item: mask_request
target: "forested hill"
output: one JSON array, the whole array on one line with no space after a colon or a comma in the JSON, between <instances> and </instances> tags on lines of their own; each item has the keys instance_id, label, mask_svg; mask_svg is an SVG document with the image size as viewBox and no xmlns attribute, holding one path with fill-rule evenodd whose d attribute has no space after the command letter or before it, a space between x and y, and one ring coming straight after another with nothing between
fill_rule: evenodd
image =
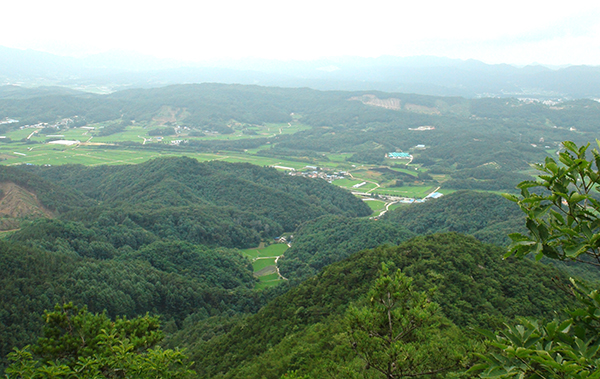
<instances>
[{"instance_id":1,"label":"forested hill","mask_svg":"<svg viewBox=\"0 0 600 379\"><path fill-rule=\"evenodd\" d=\"M385 244L396 245L415 236L444 232L455 232L472 235L481 241L507 247L509 241L507 234L525 229L523 217L517 205L496 194L462 190L449 194L437 199L431 199L424 203L406 205L386 213L384 217L378 221L367 219L356 219L340 216L324 216L318 219L309 221L301 225L294 234L294 243L279 262L282 273L293 282L300 281L314 275L327 265L342 260L359 251Z\"/></svg>"},{"instance_id":2,"label":"forested hill","mask_svg":"<svg viewBox=\"0 0 600 379\"><path fill-rule=\"evenodd\" d=\"M77 207L84 207L93 205L95 202L71 187L66 187L48 180L46 180L19 167L0 166L0 183L10 183L31 193L40 201L43 206L54 212L62 213ZM5 214L11 209L3 209L9 204L0 205L0 214ZM0 200L2 200L6 194L0 193Z\"/></svg>"},{"instance_id":3,"label":"forested hill","mask_svg":"<svg viewBox=\"0 0 600 379\"><path fill-rule=\"evenodd\" d=\"M354 354L345 338L343 318L348 306L366 295L383 261L393 268L398 268L414 279L414 284L421 290L436 287L437 291L433 299L441 305L443 313L466 334L471 326L494 327L518 315L544 317L568 304L569 297L552 281L567 282L567 278L554 268L529 261L502 260L503 249L480 243L471 237L450 233L415 238L396 247L381 247L360 252L343 261L326 267L322 272L274 300L257 314L242 321L229 332L206 343L188 340L182 335L177 342L191 348L191 354L200 377L249 378L260 372L262 377L276 379L288 370L296 370L311 377L327 377L327 370L351 366ZM354 369L363 371L364 363Z\"/></svg>"},{"instance_id":4,"label":"forested hill","mask_svg":"<svg viewBox=\"0 0 600 379\"><path fill-rule=\"evenodd\" d=\"M457 191L457 192L413 206L402 207L387 213L383 220L403 227L419 235L443 232L455 232L472 235L482 241L506 247L510 241L507 237L509 233L520 231L524 229L524 216L517 205L496 194L472 191Z\"/></svg>"},{"instance_id":5,"label":"forested hill","mask_svg":"<svg viewBox=\"0 0 600 379\"><path fill-rule=\"evenodd\" d=\"M248 164L235 164L217 161L201 162L187 157L158 159L137 165L88 167L82 166L67 166L30 168L33 172L50 181L73 188L111 208L164 212L165 207L210 209L222 213L221 218L227 218L227 213L243 213L270 220L276 224L272 233L292 231L301 223L326 214L336 214L350 216L365 216L371 213L369 207L348 192L322 181L288 176L271 168L264 168Z\"/></svg>"},{"instance_id":6,"label":"forested hill","mask_svg":"<svg viewBox=\"0 0 600 379\"><path fill-rule=\"evenodd\" d=\"M347 191L319 180L288 176L271 168L215 161L203 163L184 157L159 159L133 166L112 166L0 167L0 185L10 184L19 188L52 212L21 219L21 228L0 238L0 260L3 271L0 282L0 356L3 360L13 346L21 347L35 340L43 312L61 301L72 301L97 313L106 309L112 318L118 315L132 317L149 312L160 315L171 331L182 328L186 319L201 320L211 316L256 312L264 302L285 287L255 292L255 279L250 261L233 248L255 247L287 231L293 231L300 223L326 215L364 216L372 212L366 205ZM4 200L10 195L0 192L0 205L7 205ZM0 358L0 372L4 362Z\"/></svg>"},{"instance_id":7,"label":"forested hill","mask_svg":"<svg viewBox=\"0 0 600 379\"><path fill-rule=\"evenodd\" d=\"M361 219L338 216L324 216L314 220L308 221L300 226L294 234L294 240L292 246L279 261L279 266L283 275L293 283L297 283L315 275L326 266L344 259L361 250L372 248L385 244L396 245L417 235L404 227L388 222L377 221L370 219Z\"/></svg>"}]
</instances>

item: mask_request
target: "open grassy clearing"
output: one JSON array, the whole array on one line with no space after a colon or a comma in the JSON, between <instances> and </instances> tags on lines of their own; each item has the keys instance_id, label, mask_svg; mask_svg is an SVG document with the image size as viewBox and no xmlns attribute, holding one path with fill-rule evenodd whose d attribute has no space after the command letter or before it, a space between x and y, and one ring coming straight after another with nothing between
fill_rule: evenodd
<instances>
[{"instance_id":1,"label":"open grassy clearing","mask_svg":"<svg viewBox=\"0 0 600 379\"><path fill-rule=\"evenodd\" d=\"M374 183L367 182L363 185L359 187L355 188L353 186L364 182L364 180L356 179L337 179L339 180L334 180L332 183L341 187L348 188L346 189L360 191L362 192L370 190L377 187Z\"/></svg>"},{"instance_id":2,"label":"open grassy clearing","mask_svg":"<svg viewBox=\"0 0 600 379\"><path fill-rule=\"evenodd\" d=\"M19 129L12 131L9 132L3 135L14 141L20 140L28 137L31 133L35 131L37 129L30 128L26 128L28 129Z\"/></svg>"},{"instance_id":3,"label":"open grassy clearing","mask_svg":"<svg viewBox=\"0 0 600 379\"><path fill-rule=\"evenodd\" d=\"M272 244L265 247L261 248L246 249L241 251L244 255L252 259L260 257L276 257L284 254L284 253L288 248L287 244Z\"/></svg>"},{"instance_id":4,"label":"open grassy clearing","mask_svg":"<svg viewBox=\"0 0 600 379\"><path fill-rule=\"evenodd\" d=\"M378 213L385 208L385 202L378 200L368 200L364 202L372 209L374 213Z\"/></svg>"},{"instance_id":5,"label":"open grassy clearing","mask_svg":"<svg viewBox=\"0 0 600 379\"><path fill-rule=\"evenodd\" d=\"M404 168L390 167L390 170L401 172L408 174L412 176L417 177L418 173L418 171L413 168L412 169L408 168Z\"/></svg>"},{"instance_id":6,"label":"open grassy clearing","mask_svg":"<svg viewBox=\"0 0 600 379\"><path fill-rule=\"evenodd\" d=\"M327 155L328 159L333 162L342 162L347 164L347 163L346 159L353 155L350 153L343 153L341 154L331 154Z\"/></svg>"},{"instance_id":7,"label":"open grassy clearing","mask_svg":"<svg viewBox=\"0 0 600 379\"><path fill-rule=\"evenodd\" d=\"M301 123L294 122L289 124L287 123L278 123L274 124L268 123L263 126L267 128L267 132L280 134L279 133L281 130L281 134L292 134L301 131L311 129L311 126L305 125Z\"/></svg>"},{"instance_id":8,"label":"open grassy clearing","mask_svg":"<svg viewBox=\"0 0 600 379\"><path fill-rule=\"evenodd\" d=\"M242 254L252 260L254 275L258 277L260 281L255 288L260 289L277 284L281 280L277 274L276 257L281 256L287 250L288 246L285 244L272 244L265 247L261 242L261 246L257 248L241 250Z\"/></svg>"},{"instance_id":9,"label":"open grassy clearing","mask_svg":"<svg viewBox=\"0 0 600 379\"><path fill-rule=\"evenodd\" d=\"M134 150L103 148L100 146L69 146L42 144L10 143L12 144L0 144L0 154L7 159L0 163L5 165L24 164L30 164L41 165L48 164L52 165L75 164L94 165L135 164L161 157L188 155L201 161L212 160L220 157L216 154L212 154L164 152L147 150Z\"/></svg>"},{"instance_id":10,"label":"open grassy clearing","mask_svg":"<svg viewBox=\"0 0 600 379\"><path fill-rule=\"evenodd\" d=\"M279 158L274 158L258 156L248 154L238 153L232 153L226 152L222 154L223 160L229 162L245 162L255 164L261 166L276 166L289 167L293 168L297 170L302 170L308 164L305 162L301 162L286 160Z\"/></svg>"},{"instance_id":11,"label":"open grassy clearing","mask_svg":"<svg viewBox=\"0 0 600 379\"><path fill-rule=\"evenodd\" d=\"M394 187L382 188L374 190L373 193L393 196L397 196L415 198L422 198L426 196L436 188L436 186L405 186L401 187Z\"/></svg>"},{"instance_id":12,"label":"open grassy clearing","mask_svg":"<svg viewBox=\"0 0 600 379\"><path fill-rule=\"evenodd\" d=\"M315 163L302 162L283 159L279 157L266 157L254 155L260 148L246 152L236 152L224 151L218 154L202 153L197 153L192 150L169 150L161 152L136 148L130 149L123 147L116 149L108 148L103 150L101 145L81 145L77 146L51 145L44 143L50 139L43 135L36 134L30 139L32 143L16 142L0 144L0 154L5 154L12 157L1 164L49 164L53 165L75 163L87 165L140 163L157 157L172 156L189 156L203 161L215 159L219 159L231 162L243 162L255 164L261 166L278 166L291 167L297 170L305 169L307 165L317 165L321 167L329 167L334 169L339 165L347 169L345 161L341 160L337 163L326 161ZM77 140L83 143L88 141L92 144L101 143L111 144L126 141L131 141L141 143L146 139L146 144L159 145L155 137L148 136L146 127L137 126L131 126L124 132L104 137L95 136L97 131L90 131L79 128L73 128L63 133L65 140ZM26 129L9 133L9 137L14 141L27 137L35 129ZM202 137L197 139L227 139L229 136L215 136L213 137ZM161 143L166 143L179 137L164 137ZM261 147L269 149L270 145L265 145Z\"/></svg>"},{"instance_id":13,"label":"open grassy clearing","mask_svg":"<svg viewBox=\"0 0 600 379\"><path fill-rule=\"evenodd\" d=\"M259 277L259 282L255 285L255 289L262 289L274 286L280 283L282 279L279 276L276 272L271 274L265 275Z\"/></svg>"},{"instance_id":14,"label":"open grassy clearing","mask_svg":"<svg viewBox=\"0 0 600 379\"><path fill-rule=\"evenodd\" d=\"M258 271L254 272L254 276L261 278L265 276L274 275L272 274L277 274L277 267L274 265L270 265Z\"/></svg>"},{"instance_id":15,"label":"open grassy clearing","mask_svg":"<svg viewBox=\"0 0 600 379\"><path fill-rule=\"evenodd\" d=\"M259 280L262 282L273 281L277 281L280 279L278 274L276 273L272 273L274 274L265 275L260 277Z\"/></svg>"},{"instance_id":16,"label":"open grassy clearing","mask_svg":"<svg viewBox=\"0 0 600 379\"><path fill-rule=\"evenodd\" d=\"M285 244L280 243L276 244L272 244L263 249L261 249L261 254L264 254L264 256L278 256L283 255L288 248L289 247Z\"/></svg>"},{"instance_id":17,"label":"open grassy clearing","mask_svg":"<svg viewBox=\"0 0 600 379\"><path fill-rule=\"evenodd\" d=\"M255 285L255 289L260 290L270 287L274 286L280 283L281 280L279 279L273 279L275 280L261 281Z\"/></svg>"},{"instance_id":18,"label":"open grassy clearing","mask_svg":"<svg viewBox=\"0 0 600 379\"><path fill-rule=\"evenodd\" d=\"M262 259L257 259L252 263L254 271L255 272L257 272L270 266L275 266L275 259L277 258L260 258Z\"/></svg>"},{"instance_id":19,"label":"open grassy clearing","mask_svg":"<svg viewBox=\"0 0 600 379\"><path fill-rule=\"evenodd\" d=\"M248 154L255 154L262 150L270 149L271 147L271 145L267 144L263 145L258 147L259 148L251 149L247 149L245 152Z\"/></svg>"},{"instance_id":20,"label":"open grassy clearing","mask_svg":"<svg viewBox=\"0 0 600 379\"><path fill-rule=\"evenodd\" d=\"M367 169L358 169L360 170L352 171L353 178L354 177L358 179L367 180L368 180L379 183L382 179L382 173L380 172Z\"/></svg>"},{"instance_id":21,"label":"open grassy clearing","mask_svg":"<svg viewBox=\"0 0 600 379\"><path fill-rule=\"evenodd\" d=\"M400 207L405 206L406 206L406 204L400 203L394 203L389 206L388 210L391 211Z\"/></svg>"}]
</instances>

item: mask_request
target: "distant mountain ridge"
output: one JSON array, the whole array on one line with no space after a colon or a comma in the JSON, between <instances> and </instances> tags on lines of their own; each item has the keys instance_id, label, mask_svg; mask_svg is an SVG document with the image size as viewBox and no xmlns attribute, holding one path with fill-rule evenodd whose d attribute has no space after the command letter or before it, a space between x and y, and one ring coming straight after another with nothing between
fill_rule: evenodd
<instances>
[{"instance_id":1,"label":"distant mountain ridge","mask_svg":"<svg viewBox=\"0 0 600 379\"><path fill-rule=\"evenodd\" d=\"M112 90L140 87L154 87L180 83L215 82L287 87L308 87L321 90L376 90L388 92L402 92L444 96L478 97L483 96L526 96L546 98L579 98L600 97L600 66L572 66L556 69L535 65L520 67L504 64L487 64L474 60L463 60L429 56L407 57L382 56L377 58L341 57L308 61L282 61L261 59L219 60L200 62L181 62L171 59L161 59L129 52L112 51L81 58L65 57L32 50L20 50L0 46L0 84L53 85L77 87L104 86Z\"/></svg>"}]
</instances>

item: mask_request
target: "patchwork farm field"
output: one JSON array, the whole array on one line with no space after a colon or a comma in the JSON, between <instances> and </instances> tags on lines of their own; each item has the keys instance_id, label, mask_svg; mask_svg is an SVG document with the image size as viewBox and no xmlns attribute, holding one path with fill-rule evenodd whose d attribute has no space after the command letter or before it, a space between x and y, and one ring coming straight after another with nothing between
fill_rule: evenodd
<instances>
[{"instance_id":1,"label":"patchwork farm field","mask_svg":"<svg viewBox=\"0 0 600 379\"><path fill-rule=\"evenodd\" d=\"M276 259L283 254L288 248L287 244L278 243L276 244L272 244L265 247L263 244L257 248L241 250L242 254L252 260L252 263L254 274L260 281L255 287L259 289L275 285L281 280L282 280L277 272Z\"/></svg>"},{"instance_id":2,"label":"patchwork farm field","mask_svg":"<svg viewBox=\"0 0 600 379\"><path fill-rule=\"evenodd\" d=\"M99 165L134 164L161 157L178 156L187 155L202 161L217 159L221 158L217 155L213 154L201 154L199 153L185 154L166 151L139 150L141 149L131 150L116 148L108 148L101 146L69 146L42 144L10 143L12 144L0 144L0 154L4 159L1 163L7 165L30 164L45 165L81 164L90 166Z\"/></svg>"},{"instance_id":3,"label":"patchwork farm field","mask_svg":"<svg viewBox=\"0 0 600 379\"><path fill-rule=\"evenodd\" d=\"M255 274L256 273L260 272L262 270L271 266L275 267L275 259L277 258L257 258L257 259L253 261L253 266Z\"/></svg>"},{"instance_id":4,"label":"patchwork farm field","mask_svg":"<svg viewBox=\"0 0 600 379\"><path fill-rule=\"evenodd\" d=\"M435 190L438 186L404 186L402 187L397 187L379 188L374 190L373 193L378 194L394 196L416 198L423 198Z\"/></svg>"}]
</instances>

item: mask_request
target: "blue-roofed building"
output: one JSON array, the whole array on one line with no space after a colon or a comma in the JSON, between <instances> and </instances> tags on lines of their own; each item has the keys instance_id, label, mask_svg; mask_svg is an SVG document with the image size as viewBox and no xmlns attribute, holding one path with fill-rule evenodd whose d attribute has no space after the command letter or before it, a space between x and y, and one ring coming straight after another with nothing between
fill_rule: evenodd
<instances>
[{"instance_id":1,"label":"blue-roofed building","mask_svg":"<svg viewBox=\"0 0 600 379\"><path fill-rule=\"evenodd\" d=\"M390 153L386 154L386 157L392 159L410 159L412 158L411 154L403 152L388 152Z\"/></svg>"}]
</instances>

